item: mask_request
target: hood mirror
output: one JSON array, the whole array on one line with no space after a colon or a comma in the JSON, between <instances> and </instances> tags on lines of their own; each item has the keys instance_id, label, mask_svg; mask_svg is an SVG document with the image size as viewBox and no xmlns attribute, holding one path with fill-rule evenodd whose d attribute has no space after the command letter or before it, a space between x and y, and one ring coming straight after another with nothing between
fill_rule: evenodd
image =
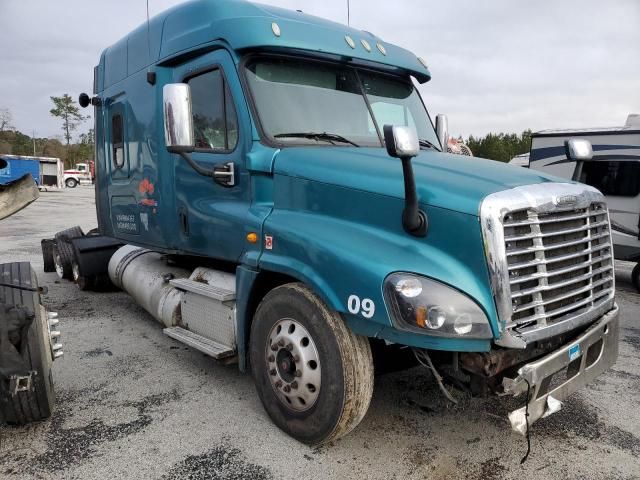
<instances>
[{"instance_id":1,"label":"hood mirror","mask_svg":"<svg viewBox=\"0 0 640 480\"><path fill-rule=\"evenodd\" d=\"M404 126L398 126L384 125L384 138L387 151L390 156L397 158L409 157L407 158L415 157L418 153L420 147L416 131L410 127Z\"/></svg>"},{"instance_id":2,"label":"hood mirror","mask_svg":"<svg viewBox=\"0 0 640 480\"><path fill-rule=\"evenodd\" d=\"M190 89L189 85L182 83L168 84L163 87L163 104L164 122L165 140L167 148L171 153L189 152L194 150L194 135Z\"/></svg>"},{"instance_id":3,"label":"hood mirror","mask_svg":"<svg viewBox=\"0 0 640 480\"><path fill-rule=\"evenodd\" d=\"M388 154L392 157L399 158L402 162L404 182L405 200L405 204L402 216L402 221L403 227L407 233L415 236L422 237L426 236L428 223L426 213L420 210L412 166L411 159L418 154L420 146L416 131L410 127L402 126L384 125L383 130L385 144Z\"/></svg>"},{"instance_id":4,"label":"hood mirror","mask_svg":"<svg viewBox=\"0 0 640 480\"><path fill-rule=\"evenodd\" d=\"M435 127L436 129L436 134L440 142L443 152L448 152L448 142L449 138L448 127L448 119L446 115L442 114L438 114L436 117Z\"/></svg>"}]
</instances>

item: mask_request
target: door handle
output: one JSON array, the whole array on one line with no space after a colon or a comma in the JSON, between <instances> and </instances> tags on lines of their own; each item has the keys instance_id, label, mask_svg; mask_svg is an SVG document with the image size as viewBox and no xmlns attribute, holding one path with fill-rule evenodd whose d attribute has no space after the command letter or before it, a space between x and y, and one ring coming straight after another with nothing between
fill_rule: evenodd
<instances>
[{"instance_id":1,"label":"door handle","mask_svg":"<svg viewBox=\"0 0 640 480\"><path fill-rule=\"evenodd\" d=\"M227 162L227 163L215 165L213 175L214 181L219 184L226 187L230 187L235 186L236 182L235 171L235 166L233 162Z\"/></svg>"}]
</instances>

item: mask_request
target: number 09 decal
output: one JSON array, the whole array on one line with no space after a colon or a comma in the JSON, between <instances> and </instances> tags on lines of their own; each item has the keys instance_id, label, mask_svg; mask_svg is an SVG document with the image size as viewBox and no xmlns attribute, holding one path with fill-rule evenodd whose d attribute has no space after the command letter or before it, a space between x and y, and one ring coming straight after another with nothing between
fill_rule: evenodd
<instances>
[{"instance_id":1,"label":"number 09 decal","mask_svg":"<svg viewBox=\"0 0 640 480\"><path fill-rule=\"evenodd\" d=\"M375 306L374 301L368 298L361 299L356 295L350 295L347 302L347 307L349 312L353 314L360 314L366 318L372 318L375 312Z\"/></svg>"}]
</instances>

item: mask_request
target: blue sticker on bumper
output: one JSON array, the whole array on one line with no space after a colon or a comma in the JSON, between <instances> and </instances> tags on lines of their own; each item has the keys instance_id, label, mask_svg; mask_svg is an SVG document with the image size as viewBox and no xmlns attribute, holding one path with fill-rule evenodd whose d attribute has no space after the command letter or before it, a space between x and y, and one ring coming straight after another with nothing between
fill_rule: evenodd
<instances>
[{"instance_id":1,"label":"blue sticker on bumper","mask_svg":"<svg viewBox=\"0 0 640 480\"><path fill-rule=\"evenodd\" d=\"M580 346L579 344L575 344L569 348L569 353L568 351L569 356L569 360L572 361L579 357L580 355Z\"/></svg>"}]
</instances>

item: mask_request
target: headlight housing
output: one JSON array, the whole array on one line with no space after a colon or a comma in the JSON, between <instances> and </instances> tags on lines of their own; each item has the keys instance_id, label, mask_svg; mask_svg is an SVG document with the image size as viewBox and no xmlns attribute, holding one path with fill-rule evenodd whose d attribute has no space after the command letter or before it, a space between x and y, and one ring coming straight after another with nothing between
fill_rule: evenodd
<instances>
[{"instance_id":1,"label":"headlight housing","mask_svg":"<svg viewBox=\"0 0 640 480\"><path fill-rule=\"evenodd\" d=\"M416 274L398 272L390 275L384 281L384 297L393 320L398 328L435 336L477 339L485 339L492 338L492 331L488 320L482 309L469 297L457 290L437 281Z\"/></svg>"}]
</instances>

